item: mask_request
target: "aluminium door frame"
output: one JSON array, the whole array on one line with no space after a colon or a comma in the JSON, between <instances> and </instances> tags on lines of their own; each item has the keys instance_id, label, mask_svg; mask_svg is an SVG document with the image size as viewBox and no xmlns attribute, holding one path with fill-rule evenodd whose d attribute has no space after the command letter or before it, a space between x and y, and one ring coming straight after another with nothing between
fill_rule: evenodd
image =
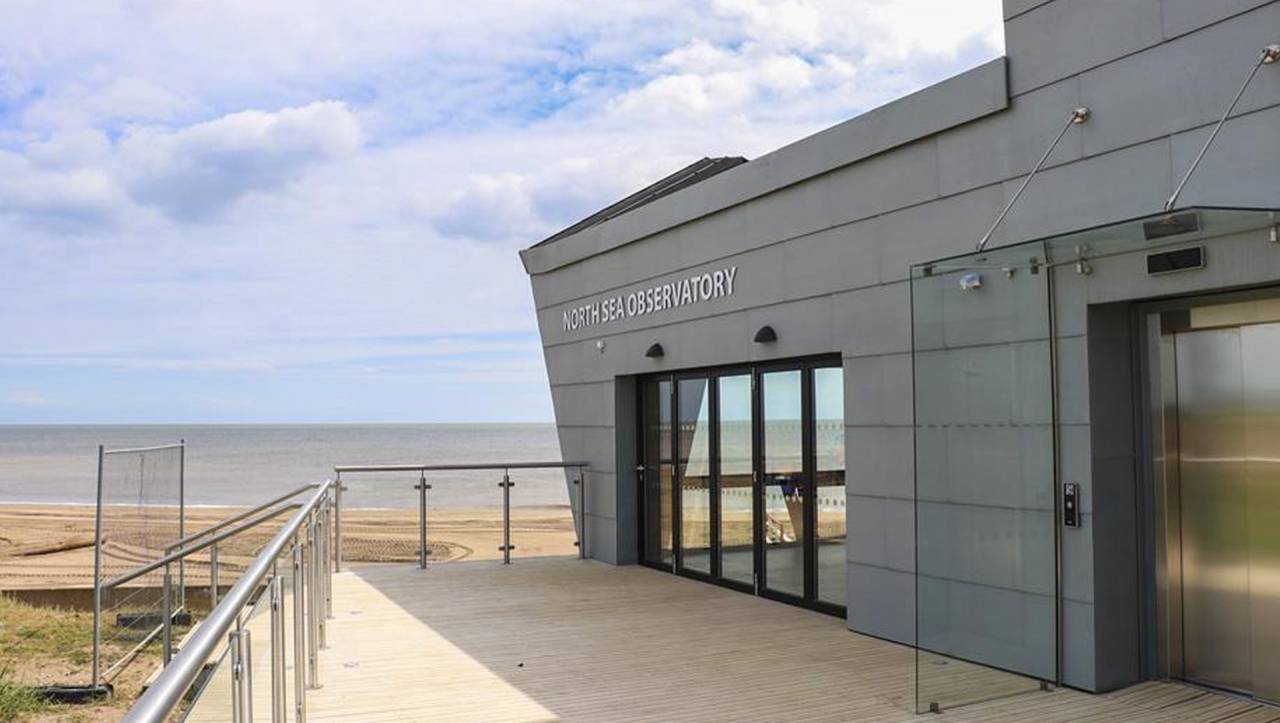
<instances>
[{"instance_id":1,"label":"aluminium door frame","mask_svg":"<svg viewBox=\"0 0 1280 723\"><path fill-rule=\"evenodd\" d=\"M636 410L642 471L638 476L639 494L639 561L644 566L834 616L846 617L847 607L817 599L816 492L816 444L813 370L821 368L843 368L843 357L836 352L768 361L672 370L638 375L636 389L641 398ZM772 372L793 370L801 373L801 444L803 489L805 494L803 555L804 596L797 596L767 589L764 542L763 465L764 456L763 375ZM720 519L719 378L734 376L751 376L753 499L753 562L755 582L750 584L724 578L721 561ZM678 388L680 379L705 379L708 385L711 518L711 574L684 568L681 532L683 524L680 489L682 475L680 469ZM645 541L647 500L645 452L647 429L645 422L644 385L664 381L671 384L672 548L672 565L647 559Z\"/></svg>"},{"instance_id":2,"label":"aluminium door frame","mask_svg":"<svg viewBox=\"0 0 1280 723\"><path fill-rule=\"evenodd\" d=\"M661 560L650 560L647 555L646 534L648 519L647 509L649 504L647 476L649 472L647 452L648 437L645 402L645 389L648 384L658 385L664 380L670 382L674 393L674 380L671 372L661 372L641 376L637 379L636 392L639 398L636 410L636 428L638 432L638 457L640 461L637 478L638 491L638 560L641 565L666 572L672 572L676 552L675 543L675 534L676 520L672 519L672 564L663 564ZM672 445L672 454L673 480L675 463L674 456L677 452ZM675 419L675 410L672 408L672 423ZM661 455L657 467L662 465ZM661 495L657 504L661 505Z\"/></svg>"}]
</instances>

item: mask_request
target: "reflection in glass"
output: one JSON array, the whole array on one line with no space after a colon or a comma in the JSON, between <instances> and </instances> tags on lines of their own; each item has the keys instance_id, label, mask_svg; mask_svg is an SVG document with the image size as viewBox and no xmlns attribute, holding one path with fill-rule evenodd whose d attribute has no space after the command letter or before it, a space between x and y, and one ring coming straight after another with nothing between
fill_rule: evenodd
<instances>
[{"instance_id":1,"label":"reflection in glass","mask_svg":"<svg viewBox=\"0 0 1280 723\"><path fill-rule=\"evenodd\" d=\"M751 375L722 376L718 381L718 426L719 438L721 574L723 578L752 585L754 571L753 542L752 467L753 463Z\"/></svg>"},{"instance_id":2,"label":"reflection in glass","mask_svg":"<svg viewBox=\"0 0 1280 723\"><path fill-rule=\"evenodd\" d=\"M816 531L817 581L817 598L823 601L845 605L846 542L844 392L843 370L839 367L815 369L813 373L814 397L814 429L817 520Z\"/></svg>"},{"instance_id":3,"label":"reflection in glass","mask_svg":"<svg viewBox=\"0 0 1280 723\"><path fill-rule=\"evenodd\" d=\"M804 595L804 477L803 470L801 370L788 370L762 374L764 468L763 472L765 565L766 583L770 589L797 596Z\"/></svg>"},{"instance_id":4,"label":"reflection in glass","mask_svg":"<svg viewBox=\"0 0 1280 723\"><path fill-rule=\"evenodd\" d=\"M678 405L679 476L681 485L681 564L684 569L710 574L711 525L710 492L710 432L709 385L707 379L683 379L678 382L677 393Z\"/></svg>"},{"instance_id":5,"label":"reflection in glass","mask_svg":"<svg viewBox=\"0 0 1280 723\"><path fill-rule=\"evenodd\" d=\"M643 394L644 440L644 469L645 539L644 553L646 561L670 565L672 560L672 501L671 382L667 380L645 382Z\"/></svg>"},{"instance_id":6,"label":"reflection in glass","mask_svg":"<svg viewBox=\"0 0 1280 723\"><path fill-rule=\"evenodd\" d=\"M1055 491L1052 354L1048 275L1040 267L1046 260L1044 246L1021 245L948 262L944 270L915 268L912 281L913 377L915 396L917 711L949 708L1037 688L1035 678L1053 680L1057 671L1057 624L1054 497ZM990 268L1007 268L1008 274L988 274L981 295L968 292L959 283L960 275ZM1026 674L1026 679L996 669Z\"/></svg>"}]
</instances>

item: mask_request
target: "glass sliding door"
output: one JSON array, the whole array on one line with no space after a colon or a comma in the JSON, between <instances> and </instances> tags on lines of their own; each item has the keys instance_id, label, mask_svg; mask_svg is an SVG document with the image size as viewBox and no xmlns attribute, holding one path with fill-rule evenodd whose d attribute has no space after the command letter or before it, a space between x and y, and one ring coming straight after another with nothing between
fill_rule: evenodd
<instances>
[{"instance_id":1,"label":"glass sliding door","mask_svg":"<svg viewBox=\"0 0 1280 723\"><path fill-rule=\"evenodd\" d=\"M807 487L804 467L802 370L791 369L761 374L763 463L760 494L763 502L763 544L764 582L766 589L800 598L805 596L806 567L805 542L807 514Z\"/></svg>"},{"instance_id":2,"label":"glass sliding door","mask_svg":"<svg viewBox=\"0 0 1280 723\"><path fill-rule=\"evenodd\" d=\"M707 378L684 378L677 382L677 413L678 467L680 534L680 569L711 575L711 503L710 386Z\"/></svg>"},{"instance_id":3,"label":"glass sliding door","mask_svg":"<svg viewBox=\"0 0 1280 723\"><path fill-rule=\"evenodd\" d=\"M678 373L643 379L640 384L643 462L641 466L643 561L648 564L737 587L839 615L845 606L846 546L844 376L838 360L823 358L785 363Z\"/></svg>"},{"instance_id":4,"label":"glass sliding door","mask_svg":"<svg viewBox=\"0 0 1280 723\"><path fill-rule=\"evenodd\" d=\"M669 567L673 566L673 495L672 384L669 379L646 380L642 385L643 451L643 463L641 471L643 488L643 552L645 562Z\"/></svg>"},{"instance_id":5,"label":"glass sliding door","mask_svg":"<svg viewBox=\"0 0 1280 723\"><path fill-rule=\"evenodd\" d=\"M812 419L814 454L816 523L815 527L816 597L819 601L845 606L846 548L844 378L842 367L821 367L813 369L813 412Z\"/></svg>"},{"instance_id":6,"label":"glass sliding door","mask_svg":"<svg viewBox=\"0 0 1280 723\"><path fill-rule=\"evenodd\" d=\"M753 496L754 442L752 384L751 373L719 376L717 393L719 536L720 576L727 581L754 585L754 532L755 528Z\"/></svg>"}]
</instances>

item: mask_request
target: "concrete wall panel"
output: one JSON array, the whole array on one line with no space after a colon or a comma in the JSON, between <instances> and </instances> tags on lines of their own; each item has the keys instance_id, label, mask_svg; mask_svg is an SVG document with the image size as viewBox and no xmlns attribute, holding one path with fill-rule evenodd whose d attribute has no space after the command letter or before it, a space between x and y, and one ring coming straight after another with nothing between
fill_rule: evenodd
<instances>
[{"instance_id":1,"label":"concrete wall panel","mask_svg":"<svg viewBox=\"0 0 1280 723\"><path fill-rule=\"evenodd\" d=\"M1160 0L1055 0L1008 20L1005 27L1005 44L1009 58L1010 92L1014 96L1117 59L1161 42L1163 37Z\"/></svg>"},{"instance_id":2,"label":"concrete wall panel","mask_svg":"<svg viewBox=\"0 0 1280 723\"><path fill-rule=\"evenodd\" d=\"M1035 311L1047 296L1043 280L984 270L985 292L939 303L950 287L919 285L914 300L924 322L913 334L908 266L970 251L1076 105L1088 104L1095 114L1090 124L1072 130L994 237L995 245L1041 238L1159 211L1261 48L1280 26L1280 2L1251 0L1005 0L1008 65L997 63L802 141L571 238L526 252L564 455L587 458L596 468L587 521L591 556L617 563L635 561L634 407L629 375L839 352L845 369L849 627L906 643L916 638L915 447L923 439L921 535L924 644L1053 678L1040 651L1053 649L1053 566L1053 494L1049 438L1049 331ZM1129 374L1116 372L1130 345L1115 314L1100 322L1094 306L1280 281L1280 247L1262 230L1208 240L1207 269L1150 278L1142 252L1091 260L1092 275L1077 275L1068 248L1055 248L1054 290L1059 436L1059 480L1082 484L1083 526L1062 531L1063 682L1087 689L1107 689L1134 679L1138 619L1131 586L1136 562L1134 441L1118 430L1133 427ZM1182 205L1279 206L1280 70L1264 68L1185 193ZM608 293L644 287L727 265L739 266L735 296L567 334L561 330L561 310ZM777 344L755 345L750 339L763 323L778 329ZM920 439L913 428L913 400L928 400L922 410ZM658 361L643 354L656 341L667 351ZM924 311L933 304L944 311L931 324ZM951 483L930 491L927 480L945 478Z\"/></svg>"}]
</instances>

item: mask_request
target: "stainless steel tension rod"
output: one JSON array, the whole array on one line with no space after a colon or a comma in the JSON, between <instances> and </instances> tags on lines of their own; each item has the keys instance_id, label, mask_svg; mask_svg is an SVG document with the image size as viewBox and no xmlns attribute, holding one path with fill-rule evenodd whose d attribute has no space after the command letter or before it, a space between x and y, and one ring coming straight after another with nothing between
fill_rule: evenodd
<instances>
[{"instance_id":1,"label":"stainless steel tension rod","mask_svg":"<svg viewBox=\"0 0 1280 723\"><path fill-rule=\"evenodd\" d=\"M1270 65L1280 61L1280 44L1272 44L1263 49L1246 79L1232 101L1215 126L1207 141L1201 149L1188 170L1166 203L1165 208L1166 212L1172 211L1186 185L1200 164L1249 86L1263 65Z\"/></svg>"},{"instance_id":2,"label":"stainless steel tension rod","mask_svg":"<svg viewBox=\"0 0 1280 723\"><path fill-rule=\"evenodd\" d=\"M983 251L1000 224L1018 201L1032 180L1042 168L1067 132L1073 125L1080 125L1088 121L1091 115L1090 109L1086 107L1079 107L1072 111L1067 122L1018 189L999 215L988 231L976 246L977 251Z\"/></svg>"}]
</instances>

